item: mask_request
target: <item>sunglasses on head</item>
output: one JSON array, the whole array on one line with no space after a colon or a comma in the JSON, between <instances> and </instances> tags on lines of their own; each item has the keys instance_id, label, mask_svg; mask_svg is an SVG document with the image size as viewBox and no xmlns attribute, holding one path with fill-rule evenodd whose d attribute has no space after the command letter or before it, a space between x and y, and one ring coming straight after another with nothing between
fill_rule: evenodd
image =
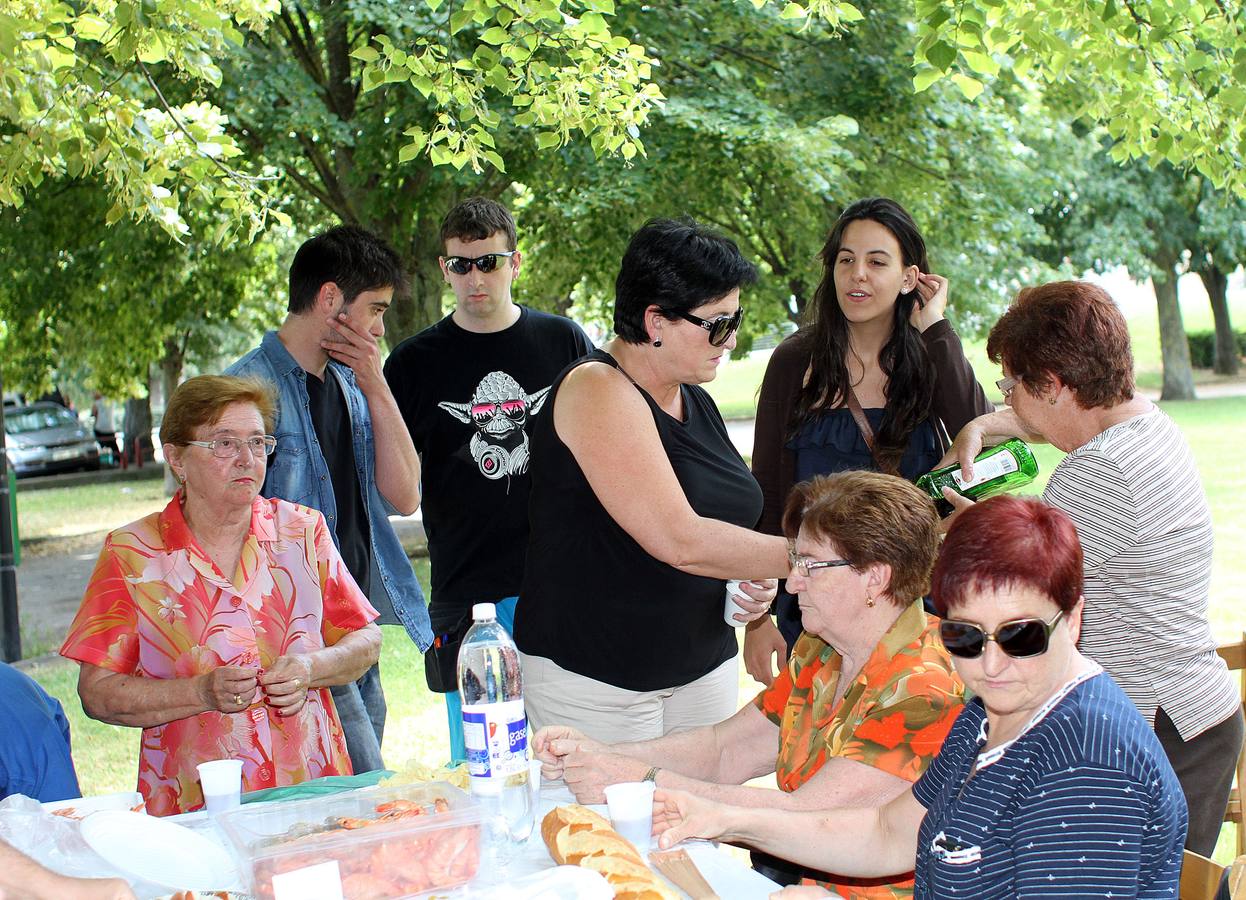
<instances>
[{"instance_id":1,"label":"sunglasses on head","mask_svg":"<svg viewBox=\"0 0 1246 900\"><path fill-rule=\"evenodd\" d=\"M1036 618L1019 619L1000 624L993 633L988 633L976 624L961 621L945 619L940 624L940 636L945 647L950 654L961 658L973 659L982 655L988 641L994 641L1002 652L1013 658L1022 659L1043 655L1048 649L1050 635L1064 614L1062 609L1049 622Z\"/></svg>"},{"instance_id":2,"label":"sunglasses on head","mask_svg":"<svg viewBox=\"0 0 1246 900\"><path fill-rule=\"evenodd\" d=\"M451 256L444 259L445 267L451 272L458 275L464 275L470 272L473 265L482 273L490 273L497 268L500 258L509 258L513 256L515 251L488 253L476 258L470 258L458 256Z\"/></svg>"},{"instance_id":3,"label":"sunglasses on head","mask_svg":"<svg viewBox=\"0 0 1246 900\"><path fill-rule=\"evenodd\" d=\"M709 343L716 347L723 346L740 326L743 315L743 307L737 309L735 313L729 316L725 315L717 317L711 320L706 320L686 312L678 313L679 317L686 321L705 329L709 334Z\"/></svg>"}]
</instances>

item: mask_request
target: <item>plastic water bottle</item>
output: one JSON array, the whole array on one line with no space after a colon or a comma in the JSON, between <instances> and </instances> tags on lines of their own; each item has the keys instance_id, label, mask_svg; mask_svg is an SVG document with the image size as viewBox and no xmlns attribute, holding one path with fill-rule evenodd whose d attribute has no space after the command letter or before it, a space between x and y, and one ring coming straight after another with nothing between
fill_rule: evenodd
<instances>
[{"instance_id":1,"label":"plastic water bottle","mask_svg":"<svg viewBox=\"0 0 1246 900\"><path fill-rule=\"evenodd\" d=\"M481 603L473 606L473 624L462 641L458 657L457 670L471 789L494 822L490 830L504 842L525 841L533 830L535 811L531 806L528 784L529 773L527 723L522 694L522 675L516 645L503 626L497 622L494 603Z\"/></svg>"}]
</instances>

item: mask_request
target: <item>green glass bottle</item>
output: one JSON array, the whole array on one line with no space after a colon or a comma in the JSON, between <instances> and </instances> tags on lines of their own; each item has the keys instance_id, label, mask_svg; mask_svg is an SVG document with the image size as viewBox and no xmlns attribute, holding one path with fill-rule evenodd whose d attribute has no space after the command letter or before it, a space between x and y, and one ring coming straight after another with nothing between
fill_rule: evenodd
<instances>
[{"instance_id":1,"label":"green glass bottle","mask_svg":"<svg viewBox=\"0 0 1246 900\"><path fill-rule=\"evenodd\" d=\"M1013 438L982 452L974 460L974 478L968 482L963 478L959 464L937 469L918 478L915 485L932 497L941 516L951 515L954 507L943 497L942 488L948 486L963 496L976 501L1004 492L1013 490L1031 483L1038 474L1038 464L1030 448L1020 439Z\"/></svg>"}]
</instances>

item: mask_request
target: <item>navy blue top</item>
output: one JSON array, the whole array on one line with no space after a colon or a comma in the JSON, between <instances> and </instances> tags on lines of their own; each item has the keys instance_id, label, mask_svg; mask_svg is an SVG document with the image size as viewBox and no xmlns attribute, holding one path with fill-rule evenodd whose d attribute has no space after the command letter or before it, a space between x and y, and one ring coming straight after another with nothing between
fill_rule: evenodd
<instances>
[{"instance_id":1,"label":"navy blue top","mask_svg":"<svg viewBox=\"0 0 1246 900\"><path fill-rule=\"evenodd\" d=\"M1013 742L984 754L972 779L969 774L986 739L986 713L979 697L966 704L937 757L912 789L915 797L928 810L918 833L915 898L1111 897L1118 898L1176 898L1187 823L1186 804L1178 782L1155 734L1110 676L1100 673L1077 684Z\"/></svg>"},{"instance_id":2,"label":"navy blue top","mask_svg":"<svg viewBox=\"0 0 1246 900\"><path fill-rule=\"evenodd\" d=\"M70 752L69 725L59 701L49 695L31 678L8 664L0 663L0 794L0 798L21 793L42 802L75 798L81 795Z\"/></svg>"},{"instance_id":3,"label":"navy blue top","mask_svg":"<svg viewBox=\"0 0 1246 900\"><path fill-rule=\"evenodd\" d=\"M787 442L786 447L795 453L795 482L804 481L818 475L827 475L845 471L876 470L876 465L862 434L848 408L837 408L823 411L803 423L796 434ZM910 435L908 444L899 466L900 475L911 481L932 470L943 456L943 448L937 432L929 419L919 424ZM882 407L863 410L875 435L880 430L885 411Z\"/></svg>"}]
</instances>

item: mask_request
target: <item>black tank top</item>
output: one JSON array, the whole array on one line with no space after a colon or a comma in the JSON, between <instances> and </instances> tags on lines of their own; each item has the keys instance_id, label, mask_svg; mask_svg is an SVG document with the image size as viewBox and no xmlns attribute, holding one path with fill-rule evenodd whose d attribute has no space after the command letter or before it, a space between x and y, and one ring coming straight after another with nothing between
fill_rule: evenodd
<instances>
[{"instance_id":1,"label":"black tank top","mask_svg":"<svg viewBox=\"0 0 1246 900\"><path fill-rule=\"evenodd\" d=\"M553 412L556 396L567 373L588 361L619 365L606 351L597 350L562 371L532 427L530 533L524 580L516 613L515 638L523 653L549 658L564 669L628 690L647 691L681 686L705 675L737 653L735 630L723 621L725 581L685 573L649 555L602 507L569 449L556 435ZM731 442L715 403L700 386L682 385L685 422L667 415L643 389L638 388L649 406L669 462L692 508L700 515L747 528L755 527L762 509L761 489Z\"/></svg>"}]
</instances>

